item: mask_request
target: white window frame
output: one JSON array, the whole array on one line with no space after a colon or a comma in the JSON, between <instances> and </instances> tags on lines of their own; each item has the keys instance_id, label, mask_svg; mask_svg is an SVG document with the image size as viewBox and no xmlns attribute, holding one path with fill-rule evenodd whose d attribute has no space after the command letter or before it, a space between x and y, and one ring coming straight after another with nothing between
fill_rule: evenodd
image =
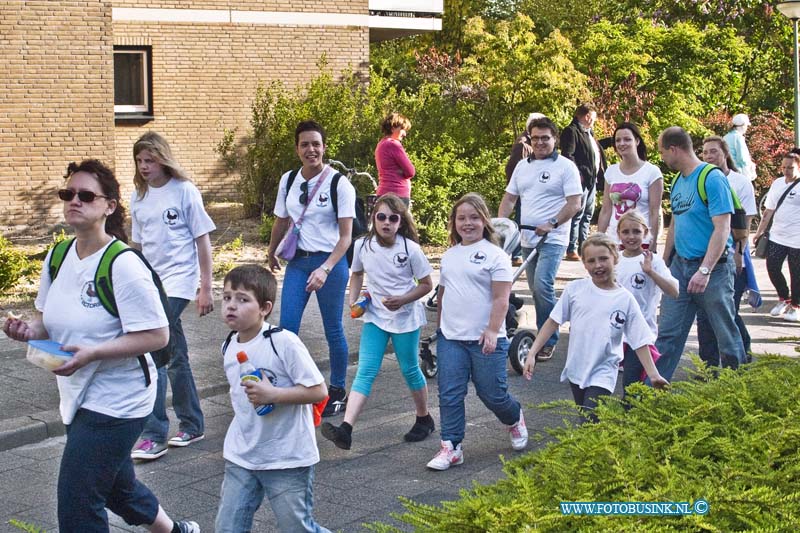
<instances>
[{"instance_id":1,"label":"white window frame","mask_svg":"<svg viewBox=\"0 0 800 533\"><path fill-rule=\"evenodd\" d=\"M152 84L150 62L151 64L151 56L152 52L150 47L127 47L115 46L113 52L115 56L118 54L134 54L141 55L143 59L142 65L143 94L145 105L114 105L114 114L152 114L151 103L151 97L150 93Z\"/></svg>"}]
</instances>

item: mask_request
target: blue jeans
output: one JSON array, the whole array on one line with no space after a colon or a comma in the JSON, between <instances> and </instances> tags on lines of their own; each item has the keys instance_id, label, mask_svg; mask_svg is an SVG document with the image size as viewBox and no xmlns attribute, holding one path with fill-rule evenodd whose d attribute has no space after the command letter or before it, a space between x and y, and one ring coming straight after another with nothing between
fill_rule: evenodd
<instances>
[{"instance_id":1,"label":"blue jeans","mask_svg":"<svg viewBox=\"0 0 800 533\"><path fill-rule=\"evenodd\" d=\"M687 288L690 279L699 269L703 259L684 259L676 255L670 266L671 273L679 282L679 295L677 299L667 298L662 299L658 338L655 345L662 356L656 364L661 375L667 380L671 380L680 360L691 327L698 309L704 310L717 340L722 358L722 366L736 368L745 358L741 337L734 321L733 290L733 259L731 255L721 262L715 265L709 276L707 287L703 293L689 295Z\"/></svg>"},{"instance_id":2,"label":"blue jeans","mask_svg":"<svg viewBox=\"0 0 800 533\"><path fill-rule=\"evenodd\" d=\"M169 430L169 421L166 410L167 381L169 380L173 394L173 407L179 422L179 431L195 435L204 434L204 418L189 361L187 343L180 317L190 300L179 298L169 297L171 319L175 325L173 333L175 337L174 351L171 356L169 364L158 369L157 395L152 414L148 417L141 438L161 443L166 442Z\"/></svg>"},{"instance_id":3,"label":"blue jeans","mask_svg":"<svg viewBox=\"0 0 800 533\"><path fill-rule=\"evenodd\" d=\"M565 252L565 246L560 244L544 242L538 246L537 256L526 266L526 274L529 288L532 292L536 314L536 322L538 330L542 327L548 318L557 301L555 291L555 280L560 264ZM545 346L554 346L557 342L560 335L557 329L547 342ZM532 248L523 248L523 253L526 258L532 252Z\"/></svg>"},{"instance_id":4,"label":"blue jeans","mask_svg":"<svg viewBox=\"0 0 800 533\"><path fill-rule=\"evenodd\" d=\"M348 347L342 320L345 292L349 276L346 258L342 257L331 271L322 287L315 292L322 317L326 339L328 344L331 371L330 385L344 389L348 359ZM311 295L305 289L310 274L322 265L329 256L329 253L319 253L306 257L296 257L287 264L281 296L280 326L298 335L303 313Z\"/></svg>"},{"instance_id":5,"label":"blue jeans","mask_svg":"<svg viewBox=\"0 0 800 533\"><path fill-rule=\"evenodd\" d=\"M491 410L504 425L513 425L520 420L521 404L507 392L507 352L509 344L506 338L498 337L496 350L491 354L485 355L481 352L482 348L477 341L466 341L448 340L439 332L437 343L438 381L440 409L441 441L461 442L464 438L466 422L465 417L465 398L467 394L469 380L473 382L478 396L487 408Z\"/></svg>"},{"instance_id":6,"label":"blue jeans","mask_svg":"<svg viewBox=\"0 0 800 533\"><path fill-rule=\"evenodd\" d=\"M391 339L400 368L407 385L411 391L419 390L425 387L427 383L419 365L419 343L421 328L405 333L390 333L367 321L362 328L357 373L350 390L369 396L371 392L372 385L381 367L387 345Z\"/></svg>"},{"instance_id":7,"label":"blue jeans","mask_svg":"<svg viewBox=\"0 0 800 533\"><path fill-rule=\"evenodd\" d=\"M220 533L244 533L251 532L253 517L266 495L269 501L276 518L278 530L283 533L292 532L330 532L315 522L312 515L314 466L273 470L248 470L225 460L225 469L218 512L215 523L215 532Z\"/></svg>"},{"instance_id":8,"label":"blue jeans","mask_svg":"<svg viewBox=\"0 0 800 533\"><path fill-rule=\"evenodd\" d=\"M579 251L582 244L588 236L591 222L595 210L596 190L596 184L589 189L583 190L582 197L582 207L575 216L571 219L569 243L566 252L569 253Z\"/></svg>"},{"instance_id":9,"label":"blue jeans","mask_svg":"<svg viewBox=\"0 0 800 533\"><path fill-rule=\"evenodd\" d=\"M145 418L125 419L116 418L84 409L79 409L72 423L66 426L66 441L60 466L57 491L59 531L63 533L88 533L109 531L106 507L119 515L130 525L148 525L154 522L158 512L158 501L149 489L136 479L130 451L142 430Z\"/></svg>"},{"instance_id":10,"label":"blue jeans","mask_svg":"<svg viewBox=\"0 0 800 533\"><path fill-rule=\"evenodd\" d=\"M720 366L719 347L718 349L716 338L704 310L698 308L697 317L697 334L699 346L699 356L708 366ZM738 275L734 273L733 286L734 284L734 293L733 298L735 314L735 322L742 339L745 358L751 350L751 338L744 322L739 312L742 297L746 289L747 279L747 273L744 268Z\"/></svg>"}]
</instances>

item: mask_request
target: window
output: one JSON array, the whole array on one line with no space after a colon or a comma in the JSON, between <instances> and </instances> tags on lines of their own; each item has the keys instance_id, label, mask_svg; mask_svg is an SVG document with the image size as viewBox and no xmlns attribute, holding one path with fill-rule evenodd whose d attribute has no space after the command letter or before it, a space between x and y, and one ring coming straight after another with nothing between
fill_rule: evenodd
<instances>
[{"instance_id":1,"label":"window","mask_svg":"<svg viewBox=\"0 0 800 533\"><path fill-rule=\"evenodd\" d=\"M137 117L152 116L152 76L151 61L152 51L151 47L127 46L114 46L114 109L115 115L133 115Z\"/></svg>"}]
</instances>

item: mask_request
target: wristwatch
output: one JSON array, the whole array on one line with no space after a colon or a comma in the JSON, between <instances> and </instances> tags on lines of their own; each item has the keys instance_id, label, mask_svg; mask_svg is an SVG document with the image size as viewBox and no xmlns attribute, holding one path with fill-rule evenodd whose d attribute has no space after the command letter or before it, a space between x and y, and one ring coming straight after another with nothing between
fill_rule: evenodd
<instances>
[{"instance_id":1,"label":"wristwatch","mask_svg":"<svg viewBox=\"0 0 800 533\"><path fill-rule=\"evenodd\" d=\"M329 275L331 271L331 268L323 264L319 267L327 274L325 275Z\"/></svg>"},{"instance_id":2,"label":"wristwatch","mask_svg":"<svg viewBox=\"0 0 800 533\"><path fill-rule=\"evenodd\" d=\"M559 224L557 219L558 218L554 217L550 219L549 218L548 222L553 228L557 228Z\"/></svg>"},{"instance_id":3,"label":"wristwatch","mask_svg":"<svg viewBox=\"0 0 800 533\"><path fill-rule=\"evenodd\" d=\"M708 267L702 266L701 265L698 270L700 274L704 275L705 276L709 276L711 271Z\"/></svg>"}]
</instances>

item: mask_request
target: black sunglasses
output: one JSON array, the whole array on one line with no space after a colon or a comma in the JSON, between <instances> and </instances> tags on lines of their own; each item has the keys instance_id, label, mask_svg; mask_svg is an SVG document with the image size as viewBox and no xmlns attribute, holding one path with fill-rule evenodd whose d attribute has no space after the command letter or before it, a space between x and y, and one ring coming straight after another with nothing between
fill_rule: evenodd
<instances>
[{"instance_id":1,"label":"black sunglasses","mask_svg":"<svg viewBox=\"0 0 800 533\"><path fill-rule=\"evenodd\" d=\"M306 205L308 202L308 183L307 181L303 181L300 185L301 193L299 200L301 204Z\"/></svg>"},{"instance_id":2,"label":"black sunglasses","mask_svg":"<svg viewBox=\"0 0 800 533\"><path fill-rule=\"evenodd\" d=\"M394 214L387 215L381 212L377 212L375 216L378 221L383 222L388 219L391 223L396 223L400 221L400 215Z\"/></svg>"},{"instance_id":3,"label":"black sunglasses","mask_svg":"<svg viewBox=\"0 0 800 533\"><path fill-rule=\"evenodd\" d=\"M109 198L106 196L97 194L91 191L82 190L77 192L70 189L59 189L57 192L59 198L63 201L72 201L77 194L79 200L84 203L91 203L97 198Z\"/></svg>"}]
</instances>

